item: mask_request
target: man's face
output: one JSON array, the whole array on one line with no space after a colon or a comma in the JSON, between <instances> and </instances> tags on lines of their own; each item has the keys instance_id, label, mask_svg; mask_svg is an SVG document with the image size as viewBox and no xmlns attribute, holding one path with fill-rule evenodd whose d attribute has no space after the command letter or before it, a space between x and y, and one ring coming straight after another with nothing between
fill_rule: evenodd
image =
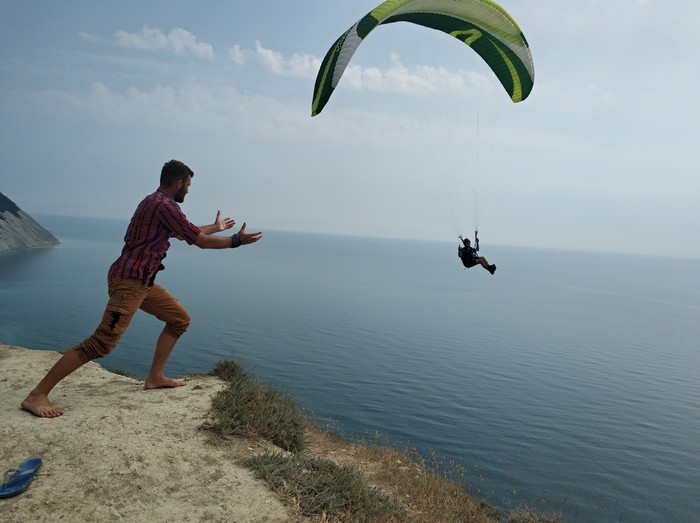
<instances>
[{"instance_id":1,"label":"man's face","mask_svg":"<svg viewBox=\"0 0 700 523\"><path fill-rule=\"evenodd\" d=\"M178 203L183 203L186 195L188 194L189 187L191 183L191 176L189 176L184 180L178 180L177 184L178 184L179 188L174 196L174 200Z\"/></svg>"}]
</instances>

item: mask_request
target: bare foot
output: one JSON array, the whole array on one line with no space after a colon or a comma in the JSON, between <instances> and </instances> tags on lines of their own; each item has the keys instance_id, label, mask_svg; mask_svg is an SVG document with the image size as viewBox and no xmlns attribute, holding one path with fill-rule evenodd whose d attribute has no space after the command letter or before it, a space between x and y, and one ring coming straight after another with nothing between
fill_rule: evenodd
<instances>
[{"instance_id":1,"label":"bare foot","mask_svg":"<svg viewBox=\"0 0 700 523\"><path fill-rule=\"evenodd\" d=\"M187 382L180 380L176 380L163 376L159 378L155 378L147 377L144 385L144 389L149 389L168 388L179 387L187 385Z\"/></svg>"},{"instance_id":2,"label":"bare foot","mask_svg":"<svg viewBox=\"0 0 700 523\"><path fill-rule=\"evenodd\" d=\"M47 395L31 392L21 404L21 408L39 417L52 418L60 416L64 413L64 410L56 406L50 402Z\"/></svg>"}]
</instances>

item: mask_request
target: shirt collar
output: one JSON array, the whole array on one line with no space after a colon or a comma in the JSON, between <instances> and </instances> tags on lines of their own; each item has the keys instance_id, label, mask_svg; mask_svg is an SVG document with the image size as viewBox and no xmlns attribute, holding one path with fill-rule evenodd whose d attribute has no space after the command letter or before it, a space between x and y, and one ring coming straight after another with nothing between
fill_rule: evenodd
<instances>
[{"instance_id":1,"label":"shirt collar","mask_svg":"<svg viewBox=\"0 0 700 523\"><path fill-rule=\"evenodd\" d=\"M169 199L174 201L173 199L168 193L162 186L159 186L156 192L159 193L160 193L165 196Z\"/></svg>"}]
</instances>

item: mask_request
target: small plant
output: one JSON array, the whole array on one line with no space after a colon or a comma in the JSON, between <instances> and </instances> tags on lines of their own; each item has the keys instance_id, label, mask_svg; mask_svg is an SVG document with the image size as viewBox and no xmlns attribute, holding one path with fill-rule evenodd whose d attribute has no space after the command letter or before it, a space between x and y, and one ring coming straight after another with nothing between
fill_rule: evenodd
<instances>
[{"instance_id":1,"label":"small plant","mask_svg":"<svg viewBox=\"0 0 700 523\"><path fill-rule=\"evenodd\" d=\"M224 359L217 362L212 370L211 374L212 374L230 383L246 379L249 379L249 375L244 370L242 366L236 361L228 359Z\"/></svg>"},{"instance_id":2,"label":"small plant","mask_svg":"<svg viewBox=\"0 0 700 523\"><path fill-rule=\"evenodd\" d=\"M236 362L224 361L217 364L213 372L229 382L229 386L214 397L213 404L218 414L218 420L208 428L223 434L229 434L260 437L287 451L298 452L304 448L304 430L307 424L307 419L293 398L283 394L273 387L251 378Z\"/></svg>"},{"instance_id":3,"label":"small plant","mask_svg":"<svg viewBox=\"0 0 700 523\"><path fill-rule=\"evenodd\" d=\"M309 458L296 454L288 457L277 453L268 453L243 460L245 465L255 471L257 477L267 481L271 489L285 497L292 498L299 507L303 515L309 517L324 516L327 520L349 522L399 522L406 521L406 511L399 503L378 489L368 486L364 481L361 472L355 467L346 465L340 466L329 460Z\"/></svg>"}]
</instances>

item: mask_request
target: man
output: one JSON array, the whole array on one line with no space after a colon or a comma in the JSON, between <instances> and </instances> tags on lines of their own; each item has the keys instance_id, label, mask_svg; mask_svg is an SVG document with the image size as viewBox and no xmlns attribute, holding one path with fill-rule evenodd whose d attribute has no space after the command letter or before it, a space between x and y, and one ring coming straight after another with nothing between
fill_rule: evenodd
<instances>
[{"instance_id":1,"label":"man","mask_svg":"<svg viewBox=\"0 0 700 523\"><path fill-rule=\"evenodd\" d=\"M479 256L477 253L479 250L479 241L477 233L475 231L475 248L471 247L470 239L459 236L463 243L463 246L458 247L458 256L466 268L470 268L478 264L487 270L493 275L496 270L496 265L489 265L488 261L483 257Z\"/></svg>"},{"instance_id":2,"label":"man","mask_svg":"<svg viewBox=\"0 0 700 523\"><path fill-rule=\"evenodd\" d=\"M162 262L170 245L169 239L174 237L204 249L234 248L256 242L263 236L261 232L247 233L245 222L234 236L216 236L212 234L234 227L235 221L229 218L222 218L218 210L213 224L199 227L188 221L178 204L183 202L188 192L194 172L181 161L171 160L162 167L159 189L144 199L137 208L126 231L122 254L111 266L108 273L108 289L109 299L100 324L91 336L65 353L21 404L22 408L38 416L53 418L63 414L63 410L49 401L48 394L63 379L89 361L108 355L119 341L137 310L141 309L166 323L157 341L153 361L144 385L146 389L184 386L186 382L169 378L164 373L166 362L180 336L187 330L190 320L188 313L177 300L154 281L158 272L164 268Z\"/></svg>"}]
</instances>

